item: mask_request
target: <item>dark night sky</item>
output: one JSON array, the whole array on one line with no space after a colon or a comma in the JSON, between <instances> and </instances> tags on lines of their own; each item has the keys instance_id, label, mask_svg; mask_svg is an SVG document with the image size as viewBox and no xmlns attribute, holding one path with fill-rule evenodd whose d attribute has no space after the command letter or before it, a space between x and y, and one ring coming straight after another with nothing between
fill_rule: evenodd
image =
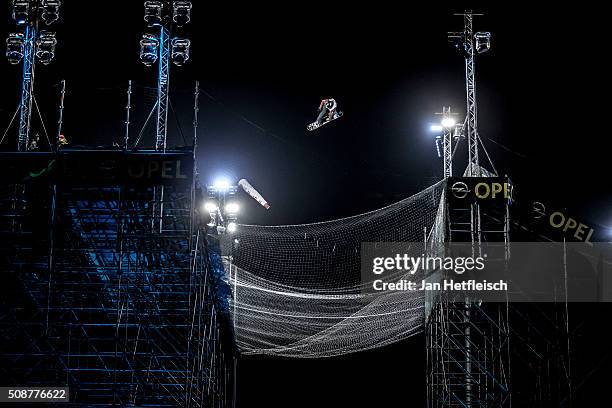
<instances>
[{"instance_id":1,"label":"dark night sky","mask_svg":"<svg viewBox=\"0 0 612 408\"><path fill-rule=\"evenodd\" d=\"M383 206L422 189L441 177L441 165L428 127L444 104L464 114L464 67L462 59L446 42L446 32L462 29L462 19L451 15L468 7L487 13L476 20L475 29L493 32L493 50L477 61L480 132L499 170L510 175L523 193L547 201L604 225L612 225L612 191L607 180L610 154L605 109L601 100L609 78L604 74L607 48L603 10L580 3L578 7L494 2L419 5L397 2L378 2L360 6L310 2L208 4L197 0L188 33L193 43L192 59L186 68L174 69L172 101L187 142L192 138L192 82L199 79L202 89L199 140L199 164L202 181L210 182L219 174L249 179L273 205L268 214L254 204L248 204L242 222L269 224L309 222L349 215ZM63 22L57 27L60 43L55 64L38 69L36 93L49 129L55 129L58 81L67 79L65 133L73 144L108 145L123 138L126 81L133 79L137 85L131 137L137 134L152 103L142 86L155 86L154 72L138 63L139 38L145 28L140 0L99 2L66 1ZM342 396L324 400L319 396L341 384L356 390L372 382L367 373L402 370L407 378L394 384L423 397L423 339L418 335L414 340L380 353L321 362L274 361L249 358L241 362L240 406L288 406L282 395L270 403L271 384L282 385L287 394L297 393L314 406L330 406ZM18 71L4 60L0 64L3 91L0 100L0 124L7 125L18 101ZM305 131L306 124L314 120L320 97L336 97L346 117L312 134ZM3 38L14 27L9 21L9 1L0 7L0 34ZM183 144L177 121L171 116L170 145ZM341 406L359 405L359 391ZM398 406L399 395L376 406ZM153 137L149 130L140 145L152 145Z\"/></svg>"}]
</instances>

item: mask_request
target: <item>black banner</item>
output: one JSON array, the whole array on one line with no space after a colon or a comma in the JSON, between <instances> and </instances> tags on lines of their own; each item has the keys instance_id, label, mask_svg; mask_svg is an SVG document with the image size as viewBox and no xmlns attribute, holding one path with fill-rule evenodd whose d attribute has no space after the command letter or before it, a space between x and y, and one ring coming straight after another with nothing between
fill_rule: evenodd
<instances>
[{"instance_id":1,"label":"black banner","mask_svg":"<svg viewBox=\"0 0 612 408\"><path fill-rule=\"evenodd\" d=\"M57 154L47 153L4 153L0 155L5 168L0 182L4 184L17 184L41 181L51 181L67 184L104 185L192 185L194 159L191 152L131 152L102 150L66 150Z\"/></svg>"}]
</instances>

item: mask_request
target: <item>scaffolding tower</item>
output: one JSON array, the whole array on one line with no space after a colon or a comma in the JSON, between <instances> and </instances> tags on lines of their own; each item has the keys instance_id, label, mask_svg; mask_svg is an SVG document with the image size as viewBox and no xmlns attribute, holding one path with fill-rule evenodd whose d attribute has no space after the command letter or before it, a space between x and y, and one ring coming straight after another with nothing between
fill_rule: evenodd
<instances>
[{"instance_id":1,"label":"scaffolding tower","mask_svg":"<svg viewBox=\"0 0 612 408\"><path fill-rule=\"evenodd\" d=\"M509 334L507 305L484 304L470 294L466 294L464 300L451 299L447 293L440 292L427 311L426 333L428 373L427 377L428 403L429 408L448 407L507 407L511 401L509 386ZM446 181L446 197L444 204L445 231L442 236L445 243L470 242L472 255L480 256L482 242L502 242L507 246L509 242L509 197L487 203L477 199L474 190L476 182L481 181L487 183L493 180L505 186L509 184L508 180L501 178L481 167L479 161L479 139L477 127L477 112L475 66L475 55L488 51L490 47L490 33L473 33L473 18L476 14L471 11L459 14L464 18L464 32L450 32L448 38L463 55L466 67L466 119L460 130L468 145L468 160L464 178L452 178L453 156L452 142L454 125L444 129L444 177ZM442 112L443 120L451 118L450 108L445 107Z\"/></svg>"},{"instance_id":2,"label":"scaffolding tower","mask_svg":"<svg viewBox=\"0 0 612 408\"><path fill-rule=\"evenodd\" d=\"M10 169L1 182L0 233L1 237L0 260L6 284L0 320L0 374L8 386L49 386L70 388L70 406L224 407L231 404L233 346L226 304L222 295L223 279L213 266L203 220L199 221L196 201L200 194L193 181L194 160L192 151L139 152L64 150L54 153L4 153L2 159ZM164 187L163 203L154 191ZM14 195L15 188L24 194ZM164 211L155 211L163 204Z\"/></svg>"},{"instance_id":3,"label":"scaffolding tower","mask_svg":"<svg viewBox=\"0 0 612 408\"><path fill-rule=\"evenodd\" d=\"M509 407L511 403L510 380L510 331L508 311L508 304L484 303L468 292L461 300L446 292L439 292L427 313L426 329L427 365L427 399L429 408L454 407L472 408L489 407ZM483 242L502 243L504 247L498 259L489 256L487 262L504 262L508 243L509 229L508 197L488 202L477 202L473 194L474 186L480 182L509 184L506 178L447 178L445 206L445 231L444 242L448 244L464 242L469 244L478 257L481 243L473 240L472 208L476 205L481 218L479 234Z\"/></svg>"},{"instance_id":4,"label":"scaffolding tower","mask_svg":"<svg viewBox=\"0 0 612 408\"><path fill-rule=\"evenodd\" d=\"M428 408L455 407L469 408L522 406L551 407L571 405L571 385L569 345L569 326L567 322L567 305L511 305L504 303L484 303L469 293L460 301L441 291L435 298L429 300L426 310L427 382ZM510 255L510 234L523 241L540 241L539 237L525 234L518 223L511 224L512 185L508 177L499 177L496 172L485 169L479 162L479 148L482 144L478 133L475 66L476 55L490 50L491 33L473 31L473 16L482 15L467 11L460 14L464 21L464 32L449 32L449 39L464 55L466 70L466 121L457 127L458 139L465 138L468 144L468 165L462 177L452 177L453 157L456 150L452 146L453 136L450 129L444 129L444 177L446 181L446 198L443 206L445 231L442 240L446 243L464 242L472 246L472 254L480 255L483 243L500 243L503 248L498 260L488 257L488 261L508 262ZM500 183L508 193L498 200L479 200L474 193L476 183ZM449 117L451 108L445 108L442 113L443 117Z\"/></svg>"}]
</instances>

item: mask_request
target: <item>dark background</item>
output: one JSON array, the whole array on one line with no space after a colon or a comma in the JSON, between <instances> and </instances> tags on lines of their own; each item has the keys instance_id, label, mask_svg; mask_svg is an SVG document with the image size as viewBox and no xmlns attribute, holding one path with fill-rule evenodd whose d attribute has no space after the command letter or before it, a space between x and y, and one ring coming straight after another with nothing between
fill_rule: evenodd
<instances>
[{"instance_id":1,"label":"dark background","mask_svg":"<svg viewBox=\"0 0 612 408\"><path fill-rule=\"evenodd\" d=\"M475 20L475 30L493 32L493 49L477 61L477 75L480 133L499 172L511 175L520 197L533 197L604 226L612 225L608 111L603 101L609 86L605 10L584 3L568 6L510 2L462 3L419 5L397 2L378 2L365 5L309 2L239 4L231 1L223 5L197 1L193 9L193 22L184 32L193 41L191 62L173 71L169 146L191 144L194 80L200 80L199 166L201 183L211 183L216 177L247 178L273 205L269 212L247 201L241 222L268 224L311 222L351 215L384 206L423 189L440 178L442 169L429 128L444 104L463 115L465 111L464 59L447 43L446 32L462 30L462 18L451 15L467 7L487 14ZM65 134L73 145L108 145L123 139L127 80L135 80L131 136L134 142L154 101L155 71L138 63L139 39L144 29L141 1L86 2L66 0L61 23L56 25L59 41L56 62L46 67L38 66L36 94L48 132L55 133L60 79L67 79ZM365 397L378 398L375 406L424 406L424 339L418 335L404 344L360 355L320 361L301 361L243 357L239 364L238 406L363 406ZM1 61L2 93L0 99L0 126L4 131L18 103L19 70ZM320 98L334 96L346 116L316 132L308 133L304 126L315 119ZM0 36L15 29L10 19L9 1L0 6ZM586 396L597 388L597 368L582 388ZM11 128L1 150L10 150L15 143L16 128ZM146 128L139 146L153 145L153 127ZM35 123L34 131L43 134L41 125Z\"/></svg>"}]
</instances>

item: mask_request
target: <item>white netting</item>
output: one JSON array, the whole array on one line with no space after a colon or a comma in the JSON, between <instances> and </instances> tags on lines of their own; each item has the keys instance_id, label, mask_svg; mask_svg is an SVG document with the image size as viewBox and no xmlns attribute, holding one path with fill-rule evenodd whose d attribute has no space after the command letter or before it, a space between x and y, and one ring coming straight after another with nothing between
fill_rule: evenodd
<instances>
[{"instance_id":1,"label":"white netting","mask_svg":"<svg viewBox=\"0 0 612 408\"><path fill-rule=\"evenodd\" d=\"M413 196L383 209L344 219L314 224L270 227L241 225L236 237L239 243L234 252L233 263L225 262L234 294L231 306L237 343L243 354L268 354L292 357L329 357L379 347L400 341L420 331L424 321L424 299L421 293L411 291L370 294L363 292L360 282L360 244L367 242L423 242L426 233L430 235L437 234L443 216L439 213L443 187L441 182Z\"/></svg>"}]
</instances>

